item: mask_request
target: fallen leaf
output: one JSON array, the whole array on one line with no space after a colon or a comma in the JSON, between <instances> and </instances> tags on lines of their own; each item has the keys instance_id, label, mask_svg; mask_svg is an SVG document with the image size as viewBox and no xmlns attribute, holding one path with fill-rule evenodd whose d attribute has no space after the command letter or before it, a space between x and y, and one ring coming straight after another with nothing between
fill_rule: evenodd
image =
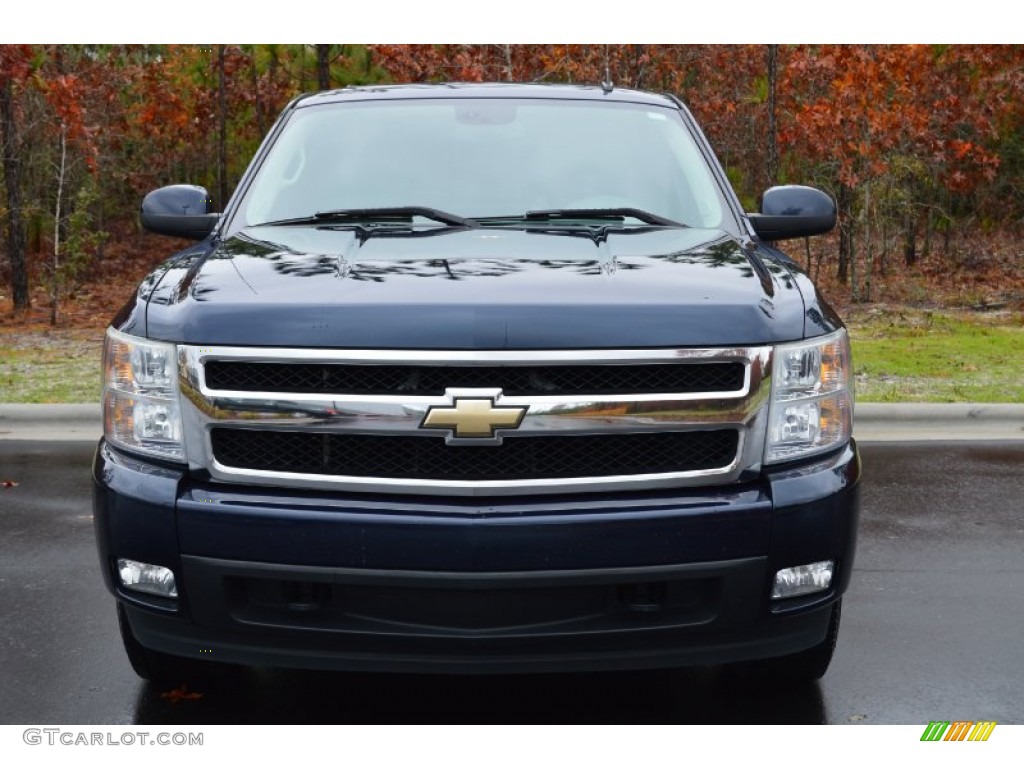
<instances>
[{"instance_id":1,"label":"fallen leaf","mask_svg":"<svg viewBox=\"0 0 1024 768\"><path fill-rule=\"evenodd\" d=\"M11 480L4 480L0 485L4 488L11 488L16 487L20 484Z\"/></svg>"},{"instance_id":2,"label":"fallen leaf","mask_svg":"<svg viewBox=\"0 0 1024 768\"><path fill-rule=\"evenodd\" d=\"M160 697L168 699L172 704L176 704L180 701L185 700L195 700L203 698L203 694L196 692L188 692L186 684L182 684L179 688L160 693Z\"/></svg>"}]
</instances>

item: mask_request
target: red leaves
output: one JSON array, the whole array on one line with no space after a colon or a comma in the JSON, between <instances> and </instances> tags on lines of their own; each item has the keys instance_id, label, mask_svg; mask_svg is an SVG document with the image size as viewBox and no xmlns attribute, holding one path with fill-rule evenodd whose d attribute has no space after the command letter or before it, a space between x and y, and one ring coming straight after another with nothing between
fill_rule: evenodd
<instances>
[{"instance_id":1,"label":"red leaves","mask_svg":"<svg viewBox=\"0 0 1024 768\"><path fill-rule=\"evenodd\" d=\"M27 80L32 71L35 51L32 45L0 45L0 81L7 80L17 83Z\"/></svg>"},{"instance_id":2,"label":"red leaves","mask_svg":"<svg viewBox=\"0 0 1024 768\"><path fill-rule=\"evenodd\" d=\"M83 132L84 128L82 98L83 94L79 78L74 75L59 74L46 82L46 97L60 120L66 127L69 138L78 138Z\"/></svg>"},{"instance_id":3,"label":"red leaves","mask_svg":"<svg viewBox=\"0 0 1024 768\"><path fill-rule=\"evenodd\" d=\"M17 487L20 483L10 480L4 480L0 483L0 487L7 489Z\"/></svg>"},{"instance_id":4,"label":"red leaves","mask_svg":"<svg viewBox=\"0 0 1024 768\"><path fill-rule=\"evenodd\" d=\"M791 124L780 129L780 142L805 160L837 164L838 177L848 183L888 173L893 160L916 158L951 190L967 191L993 173L994 151L969 138L946 140L950 137L992 136L994 110L1007 108L1013 101L1000 99L999 71L985 46L843 46L797 47L792 50L780 88L780 113L794 116Z\"/></svg>"},{"instance_id":5,"label":"red leaves","mask_svg":"<svg viewBox=\"0 0 1024 768\"><path fill-rule=\"evenodd\" d=\"M171 704L175 705L181 701L192 700L197 700L203 698L203 693L191 692L187 690L187 685L183 683L179 688L160 693L160 697L169 700Z\"/></svg>"},{"instance_id":6,"label":"red leaves","mask_svg":"<svg viewBox=\"0 0 1024 768\"><path fill-rule=\"evenodd\" d=\"M975 149L974 145L969 141L953 140L950 143L950 148L955 159L962 160Z\"/></svg>"}]
</instances>

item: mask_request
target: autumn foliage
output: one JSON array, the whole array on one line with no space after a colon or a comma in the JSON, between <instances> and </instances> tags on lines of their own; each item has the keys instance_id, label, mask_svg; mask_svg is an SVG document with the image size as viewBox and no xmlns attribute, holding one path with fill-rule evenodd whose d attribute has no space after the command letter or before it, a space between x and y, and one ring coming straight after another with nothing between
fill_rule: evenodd
<instances>
[{"instance_id":1,"label":"autumn foliage","mask_svg":"<svg viewBox=\"0 0 1024 768\"><path fill-rule=\"evenodd\" d=\"M470 81L603 82L676 94L694 111L747 209L754 210L765 187L778 183L810 183L830 191L840 206L839 234L796 251L856 300L872 300L876 281L962 268L966 246L997 234L1016 252L1015 223L1024 213L1024 53L1021 46L878 45L445 45L0 46L0 133L4 182L0 196L0 292L22 312L34 300L29 284L54 287L47 295L53 302L109 271L111 258L151 260L134 218L141 195L159 185L182 182L204 184L221 206L282 107L297 94L320 87L379 82ZM999 267L1005 295L1018 302L1024 298L1019 260L1002 259Z\"/></svg>"}]
</instances>

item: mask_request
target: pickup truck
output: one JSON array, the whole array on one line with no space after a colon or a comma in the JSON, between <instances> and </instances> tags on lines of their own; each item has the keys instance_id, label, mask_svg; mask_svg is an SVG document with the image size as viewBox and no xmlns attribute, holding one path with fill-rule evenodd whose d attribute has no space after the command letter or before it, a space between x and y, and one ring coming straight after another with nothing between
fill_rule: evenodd
<instances>
[{"instance_id":1,"label":"pickup truck","mask_svg":"<svg viewBox=\"0 0 1024 768\"><path fill-rule=\"evenodd\" d=\"M197 241L157 266L111 322L104 347L104 432L93 465L95 526L103 578L115 597L126 654L140 677L156 680L227 664L360 671L477 673L628 669L727 664L798 684L822 676L832 657L855 550L861 464L852 434L853 400L849 343L843 323L800 267L773 244L828 232L836 222L835 202L820 190L795 185L768 188L756 213L745 212L691 113L676 97L611 87L499 84L349 87L295 98L276 121L220 214L203 188L179 184L152 191L142 203L142 224L150 231Z\"/></svg>"}]
</instances>

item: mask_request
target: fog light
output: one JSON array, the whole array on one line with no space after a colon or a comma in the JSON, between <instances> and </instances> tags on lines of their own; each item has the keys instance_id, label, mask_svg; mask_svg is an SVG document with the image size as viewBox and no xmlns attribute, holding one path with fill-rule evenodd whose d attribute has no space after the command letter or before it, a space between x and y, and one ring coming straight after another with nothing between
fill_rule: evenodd
<instances>
[{"instance_id":1,"label":"fog light","mask_svg":"<svg viewBox=\"0 0 1024 768\"><path fill-rule=\"evenodd\" d=\"M776 573L772 593L772 599L779 599L793 597L826 590L831 586L834 567L834 561L828 560L794 567L781 570Z\"/></svg>"},{"instance_id":2,"label":"fog light","mask_svg":"<svg viewBox=\"0 0 1024 768\"><path fill-rule=\"evenodd\" d=\"M117 564L120 580L123 586L128 589L152 594L168 598L177 598L176 582L172 571L167 568L127 559L118 559Z\"/></svg>"}]
</instances>

